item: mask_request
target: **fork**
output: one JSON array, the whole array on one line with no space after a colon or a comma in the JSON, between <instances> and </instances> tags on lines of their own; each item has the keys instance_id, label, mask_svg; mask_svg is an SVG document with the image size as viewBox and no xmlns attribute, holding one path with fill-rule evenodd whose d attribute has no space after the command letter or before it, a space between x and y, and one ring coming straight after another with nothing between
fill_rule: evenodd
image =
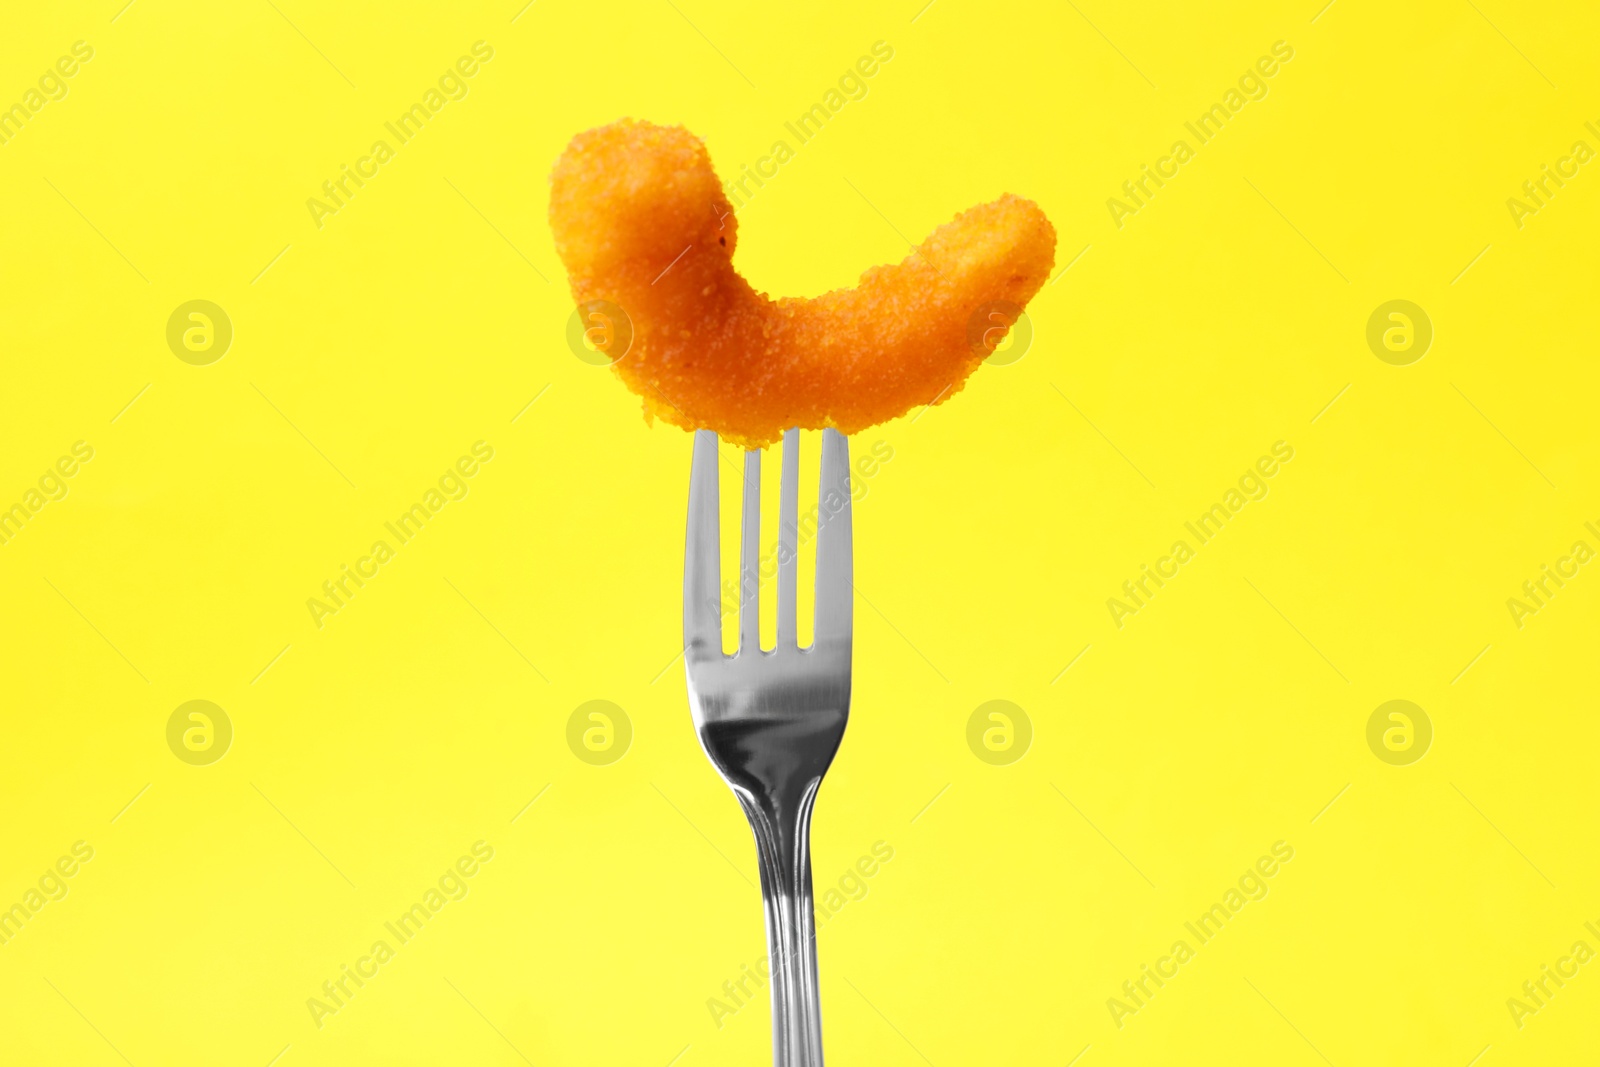
<instances>
[{"instance_id":1,"label":"fork","mask_svg":"<svg viewBox=\"0 0 1600 1067\"><path fill-rule=\"evenodd\" d=\"M813 644L799 648L796 622L799 452L799 430L785 432L780 491L776 644L770 652L761 649L758 623L760 491L760 451L747 451L744 456L738 650L731 656L722 652L718 502L718 439L713 431L696 431L690 484L684 578L684 638L689 700L699 739L710 761L740 801L754 834L760 870L770 967L775 1067L820 1067L823 1063L809 840L810 824L817 791L845 733L850 697L852 641L852 546L848 442L837 430L824 429L819 494Z\"/></svg>"}]
</instances>

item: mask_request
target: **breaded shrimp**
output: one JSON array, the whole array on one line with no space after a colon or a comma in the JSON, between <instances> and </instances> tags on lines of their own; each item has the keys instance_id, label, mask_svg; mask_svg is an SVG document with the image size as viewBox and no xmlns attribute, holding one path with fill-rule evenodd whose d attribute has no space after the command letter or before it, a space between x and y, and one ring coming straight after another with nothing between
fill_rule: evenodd
<instances>
[{"instance_id":1,"label":"breaded shrimp","mask_svg":"<svg viewBox=\"0 0 1600 1067\"><path fill-rule=\"evenodd\" d=\"M631 344L613 369L642 400L646 414L687 429L710 428L730 442L753 448L772 443L790 426L855 432L955 394L1002 335L991 329L983 344L973 344L968 325L980 308L997 302L1021 308L1041 288L1052 269L1056 233L1035 203L1010 195L966 211L937 229L900 264L868 269L854 289L835 290L816 298L773 299L755 290L732 266L738 225L701 141L684 129L626 120L575 136L553 170L549 219L576 301L609 301L624 310L632 328Z\"/></svg>"}]
</instances>

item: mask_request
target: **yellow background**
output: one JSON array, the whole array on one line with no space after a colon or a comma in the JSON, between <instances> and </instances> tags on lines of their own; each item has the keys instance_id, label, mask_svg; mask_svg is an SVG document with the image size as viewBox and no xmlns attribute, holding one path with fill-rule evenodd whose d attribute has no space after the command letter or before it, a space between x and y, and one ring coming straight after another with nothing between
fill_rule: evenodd
<instances>
[{"instance_id":1,"label":"yellow background","mask_svg":"<svg viewBox=\"0 0 1600 1067\"><path fill-rule=\"evenodd\" d=\"M960 209L1010 190L1037 199L1059 230L1058 275L1030 307L1037 339L1018 364L983 368L953 402L859 435L894 448L856 510L856 665L853 719L816 811L813 858L820 892L882 840L895 855L819 933L826 1044L833 1064L1560 1064L1593 1055L1600 966L1591 962L1519 1030L1505 1003L1600 921L1593 709L1600 574L1592 564L1518 630L1505 603L1600 520L1592 318L1600 179L1592 162L1519 230L1505 203L1600 120L1594 12L1580 4L1318 2L1181 5L818 2L783 10L705 0L360 5L105 0L10 9L0 39L0 100L17 100L78 39L96 54L0 153L4 227L0 504L10 505L79 439L96 454L0 553L3 630L0 906L10 905L79 839L96 854L0 953L0 1061L21 1064L753 1064L770 1056L766 1000L716 1024L706 1002L764 952L752 846L742 815L693 739L677 653L688 436L641 420L636 399L565 347L569 302L545 221L547 172L573 133L627 115L690 126L725 170L755 159L879 39L895 57L741 212L740 267L769 292L814 295L887 261ZM456 500L320 630L305 604L479 439L496 451ZM1255 501L1120 630L1105 604L1280 439L1296 452ZM305 204L479 39L495 58L321 230ZM1295 57L1140 213L1115 227L1105 203L1281 39ZM320 1030L305 1005L479 839L495 859ZM1142 1009L1116 1026L1106 1005L1280 839L1295 859ZM197 297L223 306L236 331L230 352L209 367L179 362L163 336L172 309ZM988 699L1015 701L1033 722L1032 750L1008 767L982 763L966 745L967 717ZM1401 297L1427 310L1436 338L1420 363L1388 366L1364 342L1372 309ZM167 717L191 698L225 708L236 734L220 763L189 767L166 747ZM1420 763L1387 766L1364 740L1372 709L1399 697L1425 708L1436 736ZM586 766L564 741L571 710L594 698L623 706L635 735L619 763Z\"/></svg>"}]
</instances>

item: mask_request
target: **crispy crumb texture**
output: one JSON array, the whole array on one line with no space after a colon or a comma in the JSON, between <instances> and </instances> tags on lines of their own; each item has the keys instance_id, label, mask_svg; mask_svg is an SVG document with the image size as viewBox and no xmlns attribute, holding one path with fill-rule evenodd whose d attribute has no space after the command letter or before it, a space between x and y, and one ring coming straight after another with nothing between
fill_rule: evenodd
<instances>
[{"instance_id":1,"label":"crispy crumb texture","mask_svg":"<svg viewBox=\"0 0 1600 1067\"><path fill-rule=\"evenodd\" d=\"M987 353L968 333L977 310L998 301L1023 307L1047 280L1054 261L1055 230L1036 203L1012 195L969 209L937 229L900 264L867 269L857 286L809 299L773 299L753 289L732 265L738 226L702 142L685 129L625 120L575 136L553 169L549 220L576 301L608 300L625 311L632 325L632 344L613 370L643 401L645 413L686 429L710 428L731 442L754 448L773 442L790 426L853 433L957 393Z\"/></svg>"}]
</instances>

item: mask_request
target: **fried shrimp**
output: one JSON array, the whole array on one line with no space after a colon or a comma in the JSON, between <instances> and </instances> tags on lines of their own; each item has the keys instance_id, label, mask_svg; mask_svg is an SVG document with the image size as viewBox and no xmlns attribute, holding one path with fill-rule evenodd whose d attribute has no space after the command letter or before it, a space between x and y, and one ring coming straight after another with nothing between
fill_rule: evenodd
<instances>
[{"instance_id":1,"label":"fried shrimp","mask_svg":"<svg viewBox=\"0 0 1600 1067\"><path fill-rule=\"evenodd\" d=\"M549 215L557 249L579 305L605 300L624 311L632 333L626 351L613 365L618 377L642 399L646 414L687 429L710 428L731 442L753 448L772 443L789 427L855 432L903 414L915 406L945 401L958 390L1004 333L991 328L980 344L969 333L974 316L991 304L1021 309L1046 281L1054 260L1055 230L1036 203L1012 195L969 209L937 229L900 264L868 269L857 286L810 298L772 299L754 289L732 265L738 225L701 141L684 129L626 120L576 136L554 167Z\"/></svg>"}]
</instances>

